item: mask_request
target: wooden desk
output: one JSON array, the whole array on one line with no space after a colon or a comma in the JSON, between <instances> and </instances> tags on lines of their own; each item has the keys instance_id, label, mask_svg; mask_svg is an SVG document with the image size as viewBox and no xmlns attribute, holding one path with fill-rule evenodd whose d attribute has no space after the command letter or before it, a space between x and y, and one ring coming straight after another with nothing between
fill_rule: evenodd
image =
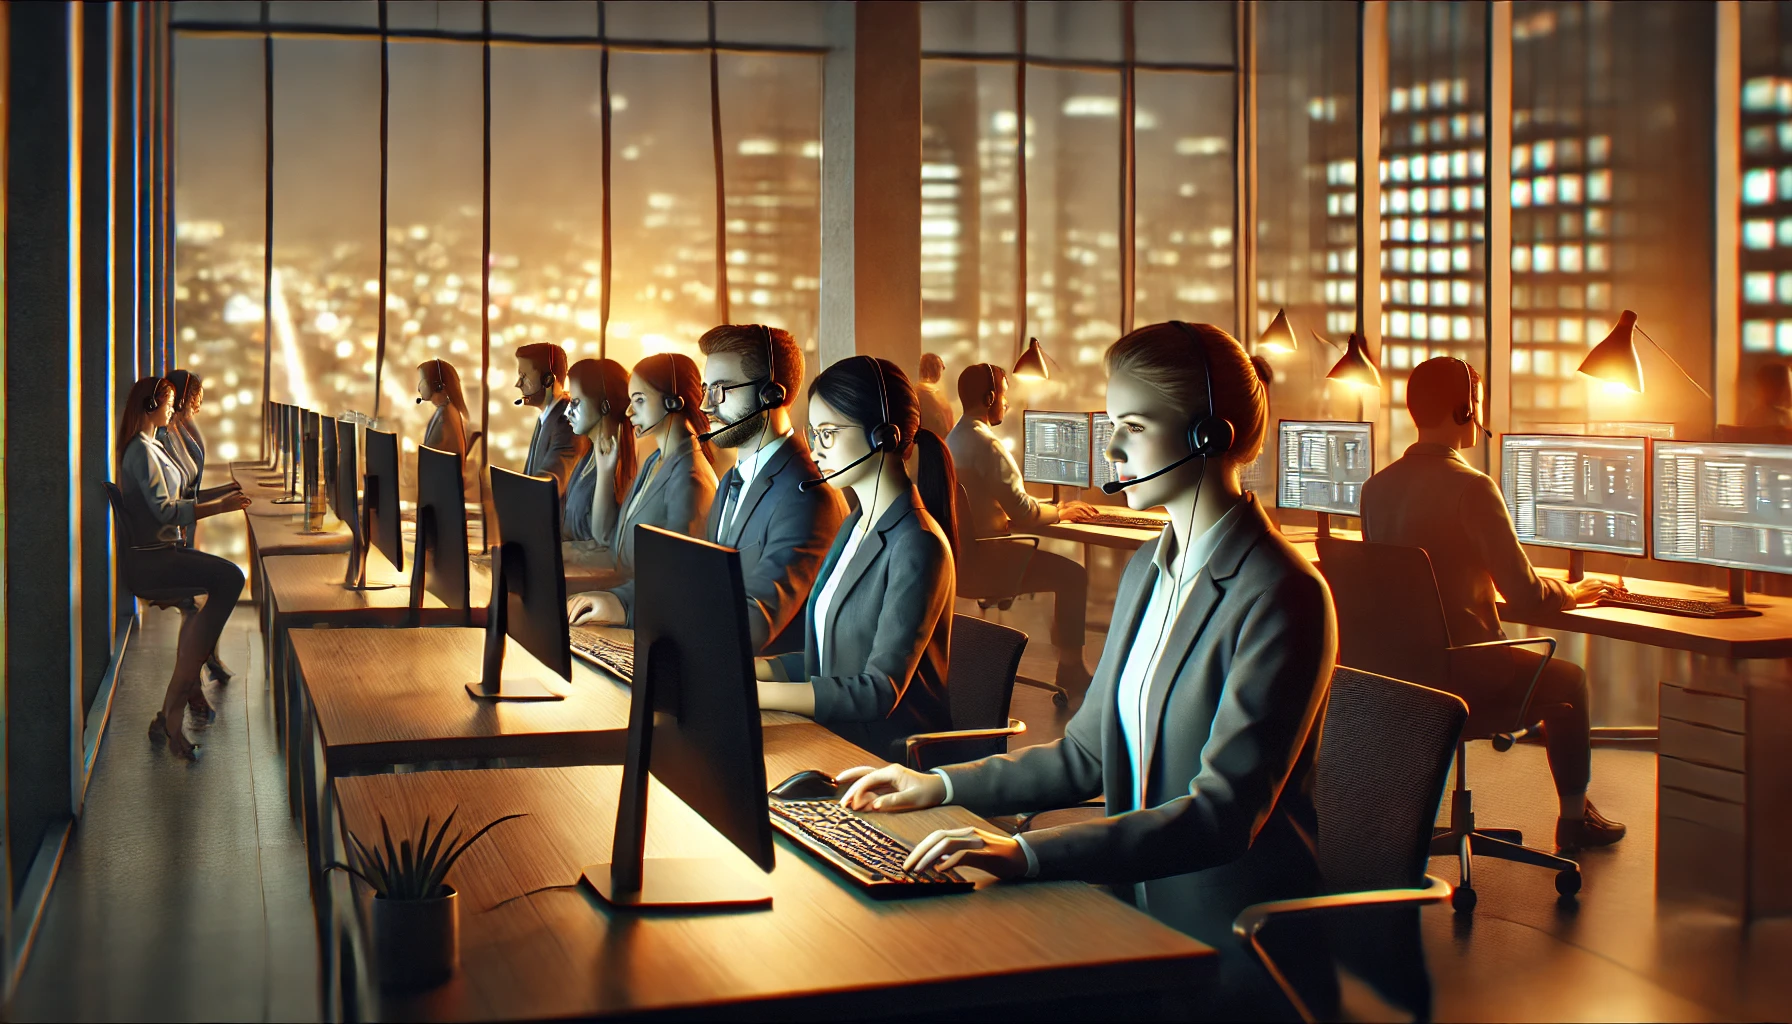
<instances>
[{"instance_id":1,"label":"wooden desk","mask_svg":"<svg viewBox=\"0 0 1792 1024\"><path fill-rule=\"evenodd\" d=\"M1516 611L1501 600L1497 606L1501 621L1543 629L1584 633L1725 659L1792 658L1792 598L1750 594L1745 603L1764 614L1752 617L1725 619L1702 619L1634 609L1594 606L1562 611ZM1716 589L1625 576L1626 587L1640 593L1708 601L1727 601L1727 593ZM1541 568L1539 575L1565 581L1565 570ZM1616 582L1618 578L1590 572L1587 576Z\"/></svg>"},{"instance_id":2,"label":"wooden desk","mask_svg":"<svg viewBox=\"0 0 1792 1024\"><path fill-rule=\"evenodd\" d=\"M274 555L344 553L348 552L351 536L346 524L335 521L326 521L323 533L308 533L304 514L289 513L281 516L247 515L250 574L250 600L261 600L261 560ZM339 560L340 567L346 569L346 560Z\"/></svg>"},{"instance_id":3,"label":"wooden desk","mask_svg":"<svg viewBox=\"0 0 1792 1024\"><path fill-rule=\"evenodd\" d=\"M361 835L377 834L382 813L396 832L456 808L469 824L520 811L530 815L498 826L458 864L448 879L461 894L461 973L444 986L411 1000L382 1002L370 986L350 994L352 1009L373 1019L490 1020L597 1017L661 1012L766 1019L926 1016L1056 1000L1083 1000L1092 1017L1179 992L1189 1007L1209 977L1213 950L1081 882L986 885L974 893L882 903L871 901L780 836L770 911L689 915L614 914L579 887L523 894L577 881L584 865L609 859L621 772L619 766L413 774L339 779L337 785L341 825ZM732 857L748 872L751 864L669 791L654 782L649 800L647 855ZM768 782L792 765L833 769L875 760L817 726L767 733ZM962 808L878 817L880 825L912 844L933 829L980 823ZM337 872L330 885L352 941L342 953L353 962L366 944L349 916L351 884Z\"/></svg>"},{"instance_id":4,"label":"wooden desk","mask_svg":"<svg viewBox=\"0 0 1792 1024\"><path fill-rule=\"evenodd\" d=\"M523 758L545 765L621 764L625 751L631 692L627 685L574 657L572 684L560 683L553 673L514 641L506 645L506 668L558 684L569 696L561 702L490 702L470 698L463 684L481 678L484 629L443 627L427 629L301 629L288 632L292 701L286 753L290 791L315 853L330 846L317 830L328 826L328 816L320 816L320 800L327 800L329 780L342 774L381 771L418 763ZM767 711L760 716L763 726L813 725L809 718ZM618 639L633 642L630 630L615 630Z\"/></svg>"}]
</instances>

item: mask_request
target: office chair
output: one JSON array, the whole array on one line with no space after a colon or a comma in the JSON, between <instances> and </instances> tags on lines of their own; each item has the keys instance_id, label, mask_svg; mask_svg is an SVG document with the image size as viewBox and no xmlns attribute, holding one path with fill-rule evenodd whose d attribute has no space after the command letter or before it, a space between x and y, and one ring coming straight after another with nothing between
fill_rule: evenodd
<instances>
[{"instance_id":1,"label":"office chair","mask_svg":"<svg viewBox=\"0 0 1792 1024\"><path fill-rule=\"evenodd\" d=\"M1316 852L1327 895L1262 903L1245 908L1235 919L1233 930L1307 1022L1316 1019L1283 971L1266 952L1258 935L1271 920L1367 907L1414 906L1443 902L1452 896L1449 882L1426 873L1433 824L1469 709L1458 696L1349 668L1338 667L1332 679L1317 762L1313 798L1318 821ZM1415 970L1422 993L1416 1019L1429 1019L1429 989L1421 962Z\"/></svg>"},{"instance_id":2,"label":"office chair","mask_svg":"<svg viewBox=\"0 0 1792 1024\"><path fill-rule=\"evenodd\" d=\"M1039 537L1000 537L979 539L973 536L968 517L969 502L967 489L959 483L956 494L958 564L961 570L957 575L956 596L977 602L980 610L996 609L1006 611L1021 594L1019 587L1032 555L1039 548ZM1054 683L1017 675L1017 683L1051 692L1053 703L1057 708L1067 708L1069 701L1069 692Z\"/></svg>"},{"instance_id":3,"label":"office chair","mask_svg":"<svg viewBox=\"0 0 1792 1024\"><path fill-rule=\"evenodd\" d=\"M1025 732L1025 723L1009 716L1010 704L1018 667L1029 637L1024 632L971 616L954 614L947 688L953 730L913 735L907 738L905 760L911 769L923 772L942 765L960 763L1004 752L1008 737Z\"/></svg>"},{"instance_id":4,"label":"office chair","mask_svg":"<svg viewBox=\"0 0 1792 1024\"><path fill-rule=\"evenodd\" d=\"M135 535L125 509L123 491L114 483L106 480L103 484L122 543L118 549L118 566L122 582L133 595L151 605L160 608L175 608L185 614L196 611L195 597L206 592L204 588L184 587L158 587L148 584L137 570L135 552L158 550L173 546L165 542L142 543Z\"/></svg>"},{"instance_id":5,"label":"office chair","mask_svg":"<svg viewBox=\"0 0 1792 1024\"><path fill-rule=\"evenodd\" d=\"M1471 712L1456 751L1456 785L1452 793L1450 826L1436 830L1431 846L1432 855L1457 854L1461 877L1451 900L1457 911L1472 911L1477 898L1471 882L1471 854L1554 869L1557 892L1566 898L1580 891L1581 875L1576 861L1524 846L1519 829L1476 828L1471 793L1466 784L1466 741L1487 738L1500 753L1542 726L1536 718L1526 718L1534 690L1556 646L1553 637L1516 638L1461 645L1452 644L1428 554L1421 548L1321 537L1318 543L1319 565L1333 592L1338 616L1339 664L1450 692L1454 673L1468 673L1500 655L1494 652L1504 648L1541 647L1545 650L1513 721L1489 721L1489 715Z\"/></svg>"}]
</instances>

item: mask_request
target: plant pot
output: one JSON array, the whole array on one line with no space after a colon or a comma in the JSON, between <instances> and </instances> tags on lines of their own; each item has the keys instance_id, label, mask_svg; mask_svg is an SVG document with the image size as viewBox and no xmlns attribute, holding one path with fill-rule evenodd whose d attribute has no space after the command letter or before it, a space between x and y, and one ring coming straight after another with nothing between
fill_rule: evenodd
<instances>
[{"instance_id":1,"label":"plant pot","mask_svg":"<svg viewBox=\"0 0 1792 1024\"><path fill-rule=\"evenodd\" d=\"M458 923L458 895L452 887L443 885L445 896L422 900L391 900L375 896L372 902L372 922L376 967L381 988L393 990L412 990L433 987L447 981L458 968L459 946Z\"/></svg>"}]
</instances>

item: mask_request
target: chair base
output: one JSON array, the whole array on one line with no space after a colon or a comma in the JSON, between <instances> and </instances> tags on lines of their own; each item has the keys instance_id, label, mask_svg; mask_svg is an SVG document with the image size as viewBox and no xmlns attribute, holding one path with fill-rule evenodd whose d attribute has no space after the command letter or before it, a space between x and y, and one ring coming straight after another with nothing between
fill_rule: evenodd
<instances>
[{"instance_id":1,"label":"chair base","mask_svg":"<svg viewBox=\"0 0 1792 1024\"><path fill-rule=\"evenodd\" d=\"M1506 828L1475 828L1472 804L1472 792L1459 784L1452 793L1451 826L1434 830L1430 851L1433 856L1455 854L1459 861L1460 880L1450 900L1455 910L1464 913L1472 911L1478 899L1472 884L1471 857L1482 856L1556 870L1555 888L1562 898L1571 898L1580 891L1581 875L1576 861L1523 845L1522 832ZM1458 779L1462 778L1462 766L1459 760Z\"/></svg>"}]
</instances>

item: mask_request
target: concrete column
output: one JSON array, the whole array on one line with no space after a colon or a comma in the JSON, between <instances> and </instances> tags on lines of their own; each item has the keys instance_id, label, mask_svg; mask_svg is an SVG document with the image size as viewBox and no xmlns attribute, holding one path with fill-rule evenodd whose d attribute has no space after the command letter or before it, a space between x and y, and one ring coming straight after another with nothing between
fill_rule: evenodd
<instances>
[{"instance_id":1,"label":"concrete column","mask_svg":"<svg viewBox=\"0 0 1792 1024\"><path fill-rule=\"evenodd\" d=\"M1487 96L1486 207L1485 211L1487 359L1485 377L1487 426L1496 436L1511 429L1511 254L1512 248L1511 183L1512 111L1512 4L1506 0L1487 3ZM1482 445L1485 468L1497 479L1501 471L1498 444Z\"/></svg>"},{"instance_id":2,"label":"concrete column","mask_svg":"<svg viewBox=\"0 0 1792 1024\"><path fill-rule=\"evenodd\" d=\"M911 0L887 0L877 3L833 2L827 14L830 48L824 63L820 347L823 366L851 354L869 354L891 360L911 375L920 357L920 6Z\"/></svg>"},{"instance_id":3,"label":"concrete column","mask_svg":"<svg viewBox=\"0 0 1792 1024\"><path fill-rule=\"evenodd\" d=\"M82 453L81 263L82 21L74 3L9 4L5 310L6 752L7 827L12 891L17 894L42 842L73 814L80 771L79 697L82 675L80 576L69 569L81 565Z\"/></svg>"},{"instance_id":4,"label":"concrete column","mask_svg":"<svg viewBox=\"0 0 1792 1024\"><path fill-rule=\"evenodd\" d=\"M109 444L116 429L114 394L113 239L114 166L112 161L114 56L116 6L96 3L80 7L83 23L81 149L80 205L81 209L80 276L81 375L79 386L81 425L81 455L80 496L90 513L80 520L82 615L80 626L82 657L82 688L77 710L83 722L111 658L114 622L112 529L101 494L104 482L113 476Z\"/></svg>"}]
</instances>

